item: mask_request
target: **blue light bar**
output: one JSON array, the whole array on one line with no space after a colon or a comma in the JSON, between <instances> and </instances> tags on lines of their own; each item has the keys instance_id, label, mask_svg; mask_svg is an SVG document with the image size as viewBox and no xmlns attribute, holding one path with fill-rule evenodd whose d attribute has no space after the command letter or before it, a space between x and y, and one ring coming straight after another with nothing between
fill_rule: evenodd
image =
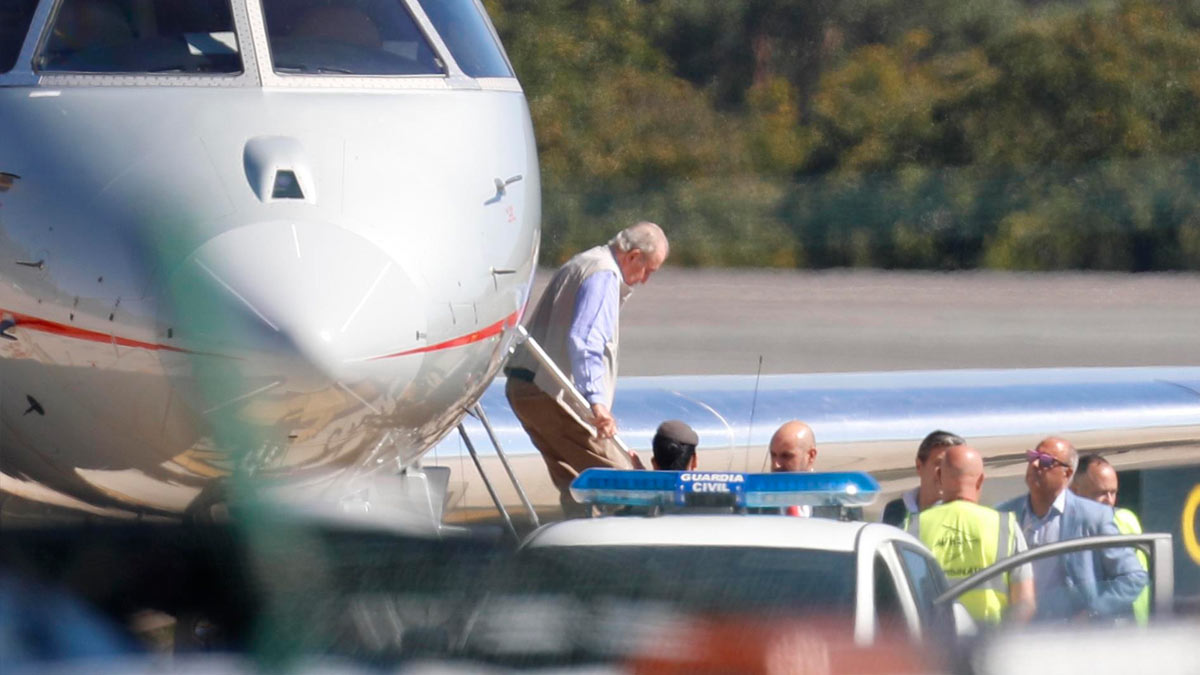
<instances>
[{"instance_id":1,"label":"blue light bar","mask_svg":"<svg viewBox=\"0 0 1200 675\"><path fill-rule=\"evenodd\" d=\"M691 502L718 503L739 507L778 507L794 505L825 506L863 506L872 503L878 494L879 486L873 477L863 472L800 473L743 473L727 472L622 470L593 468L586 470L572 482L571 491L577 502L592 504L644 506L687 505Z\"/></svg>"}]
</instances>

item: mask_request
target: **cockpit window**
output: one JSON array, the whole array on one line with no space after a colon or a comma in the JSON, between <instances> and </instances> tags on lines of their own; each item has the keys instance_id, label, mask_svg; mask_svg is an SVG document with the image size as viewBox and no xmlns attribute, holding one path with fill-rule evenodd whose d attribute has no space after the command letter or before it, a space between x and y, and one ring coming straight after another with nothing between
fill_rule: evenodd
<instances>
[{"instance_id":1,"label":"cockpit window","mask_svg":"<svg viewBox=\"0 0 1200 675\"><path fill-rule=\"evenodd\" d=\"M63 0L54 18L52 30L35 62L40 71L144 73L227 74L242 72L242 67L229 0Z\"/></svg>"},{"instance_id":2,"label":"cockpit window","mask_svg":"<svg viewBox=\"0 0 1200 675\"><path fill-rule=\"evenodd\" d=\"M36 0L0 0L0 73L7 72L12 69L20 52L27 31L37 4Z\"/></svg>"},{"instance_id":3,"label":"cockpit window","mask_svg":"<svg viewBox=\"0 0 1200 675\"><path fill-rule=\"evenodd\" d=\"M401 0L263 0L263 6L275 72L284 74L372 75L442 75L445 69L411 15Z\"/></svg>"},{"instance_id":4,"label":"cockpit window","mask_svg":"<svg viewBox=\"0 0 1200 675\"><path fill-rule=\"evenodd\" d=\"M512 72L475 0L420 0L420 5L453 55L459 66L466 75L473 77L514 77Z\"/></svg>"}]
</instances>

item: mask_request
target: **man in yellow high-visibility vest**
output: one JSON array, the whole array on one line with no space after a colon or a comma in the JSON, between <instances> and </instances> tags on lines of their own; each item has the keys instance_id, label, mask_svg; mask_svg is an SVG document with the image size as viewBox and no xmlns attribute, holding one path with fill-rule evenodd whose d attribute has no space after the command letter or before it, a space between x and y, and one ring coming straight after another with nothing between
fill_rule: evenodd
<instances>
[{"instance_id":1,"label":"man in yellow high-visibility vest","mask_svg":"<svg viewBox=\"0 0 1200 675\"><path fill-rule=\"evenodd\" d=\"M965 444L947 448L936 471L942 494L942 502L909 518L905 528L930 549L951 581L957 581L1026 549L1024 538L1013 514L1000 512L978 504L984 479L982 458L976 450ZM1029 621L1036 609L1032 568L1028 565L1023 565L1009 573L963 594L959 600L975 620L984 624L998 624L1004 618L1017 622Z\"/></svg>"},{"instance_id":2,"label":"man in yellow high-visibility vest","mask_svg":"<svg viewBox=\"0 0 1200 675\"><path fill-rule=\"evenodd\" d=\"M1139 534L1143 531L1139 520L1135 513L1129 509L1116 507L1119 484L1117 473L1108 461L1098 454L1081 456L1077 471L1070 487L1075 494L1114 507L1114 522L1121 534ZM1132 608L1136 622L1140 625L1148 624L1149 608L1149 585L1142 591L1133 603ZM1137 556L1142 568L1148 571L1148 560L1144 551L1138 550Z\"/></svg>"}]
</instances>

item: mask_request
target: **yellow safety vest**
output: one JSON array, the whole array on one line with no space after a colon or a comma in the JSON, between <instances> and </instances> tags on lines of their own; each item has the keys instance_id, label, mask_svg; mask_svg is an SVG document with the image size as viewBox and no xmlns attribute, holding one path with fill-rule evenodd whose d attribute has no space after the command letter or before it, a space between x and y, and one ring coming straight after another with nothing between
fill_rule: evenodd
<instances>
[{"instance_id":1,"label":"yellow safety vest","mask_svg":"<svg viewBox=\"0 0 1200 675\"><path fill-rule=\"evenodd\" d=\"M1115 512L1115 525L1122 534L1139 534L1143 531L1138 518L1130 509L1118 508ZM1133 604L1133 611L1135 619L1139 625L1147 625L1149 612L1149 585L1146 586L1135 600ZM1148 561L1146 555L1142 550L1138 548L1137 556L1143 569L1148 571Z\"/></svg>"},{"instance_id":2,"label":"yellow safety vest","mask_svg":"<svg viewBox=\"0 0 1200 675\"><path fill-rule=\"evenodd\" d=\"M910 516L906 525L906 530L929 548L951 581L961 580L1015 553L1016 520L1012 513L1002 513L988 507L961 499L922 510L915 518ZM1008 574L1003 574L963 594L959 600L976 621L998 625L1008 604Z\"/></svg>"}]
</instances>

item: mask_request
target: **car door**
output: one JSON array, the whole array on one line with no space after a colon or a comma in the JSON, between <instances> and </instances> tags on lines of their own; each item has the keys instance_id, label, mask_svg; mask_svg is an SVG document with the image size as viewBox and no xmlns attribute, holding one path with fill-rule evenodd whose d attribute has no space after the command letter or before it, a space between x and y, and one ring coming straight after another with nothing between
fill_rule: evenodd
<instances>
[{"instance_id":1,"label":"car door","mask_svg":"<svg viewBox=\"0 0 1200 675\"><path fill-rule=\"evenodd\" d=\"M964 593L990 580L1023 564L1048 557L1083 551L1095 551L1107 548L1139 548L1148 554L1151 595L1151 618L1158 619L1169 616L1173 610L1174 585L1172 539L1171 534L1155 533L1131 535L1109 535L1075 539L1044 545L1005 559L955 584L935 599L935 604L940 607L949 607Z\"/></svg>"},{"instance_id":2,"label":"car door","mask_svg":"<svg viewBox=\"0 0 1200 675\"><path fill-rule=\"evenodd\" d=\"M894 545L917 610L922 634L927 639L932 638L936 640L954 633L953 609L951 605L940 606L935 602L950 587L947 579L939 564L927 550L905 542L897 541Z\"/></svg>"}]
</instances>

